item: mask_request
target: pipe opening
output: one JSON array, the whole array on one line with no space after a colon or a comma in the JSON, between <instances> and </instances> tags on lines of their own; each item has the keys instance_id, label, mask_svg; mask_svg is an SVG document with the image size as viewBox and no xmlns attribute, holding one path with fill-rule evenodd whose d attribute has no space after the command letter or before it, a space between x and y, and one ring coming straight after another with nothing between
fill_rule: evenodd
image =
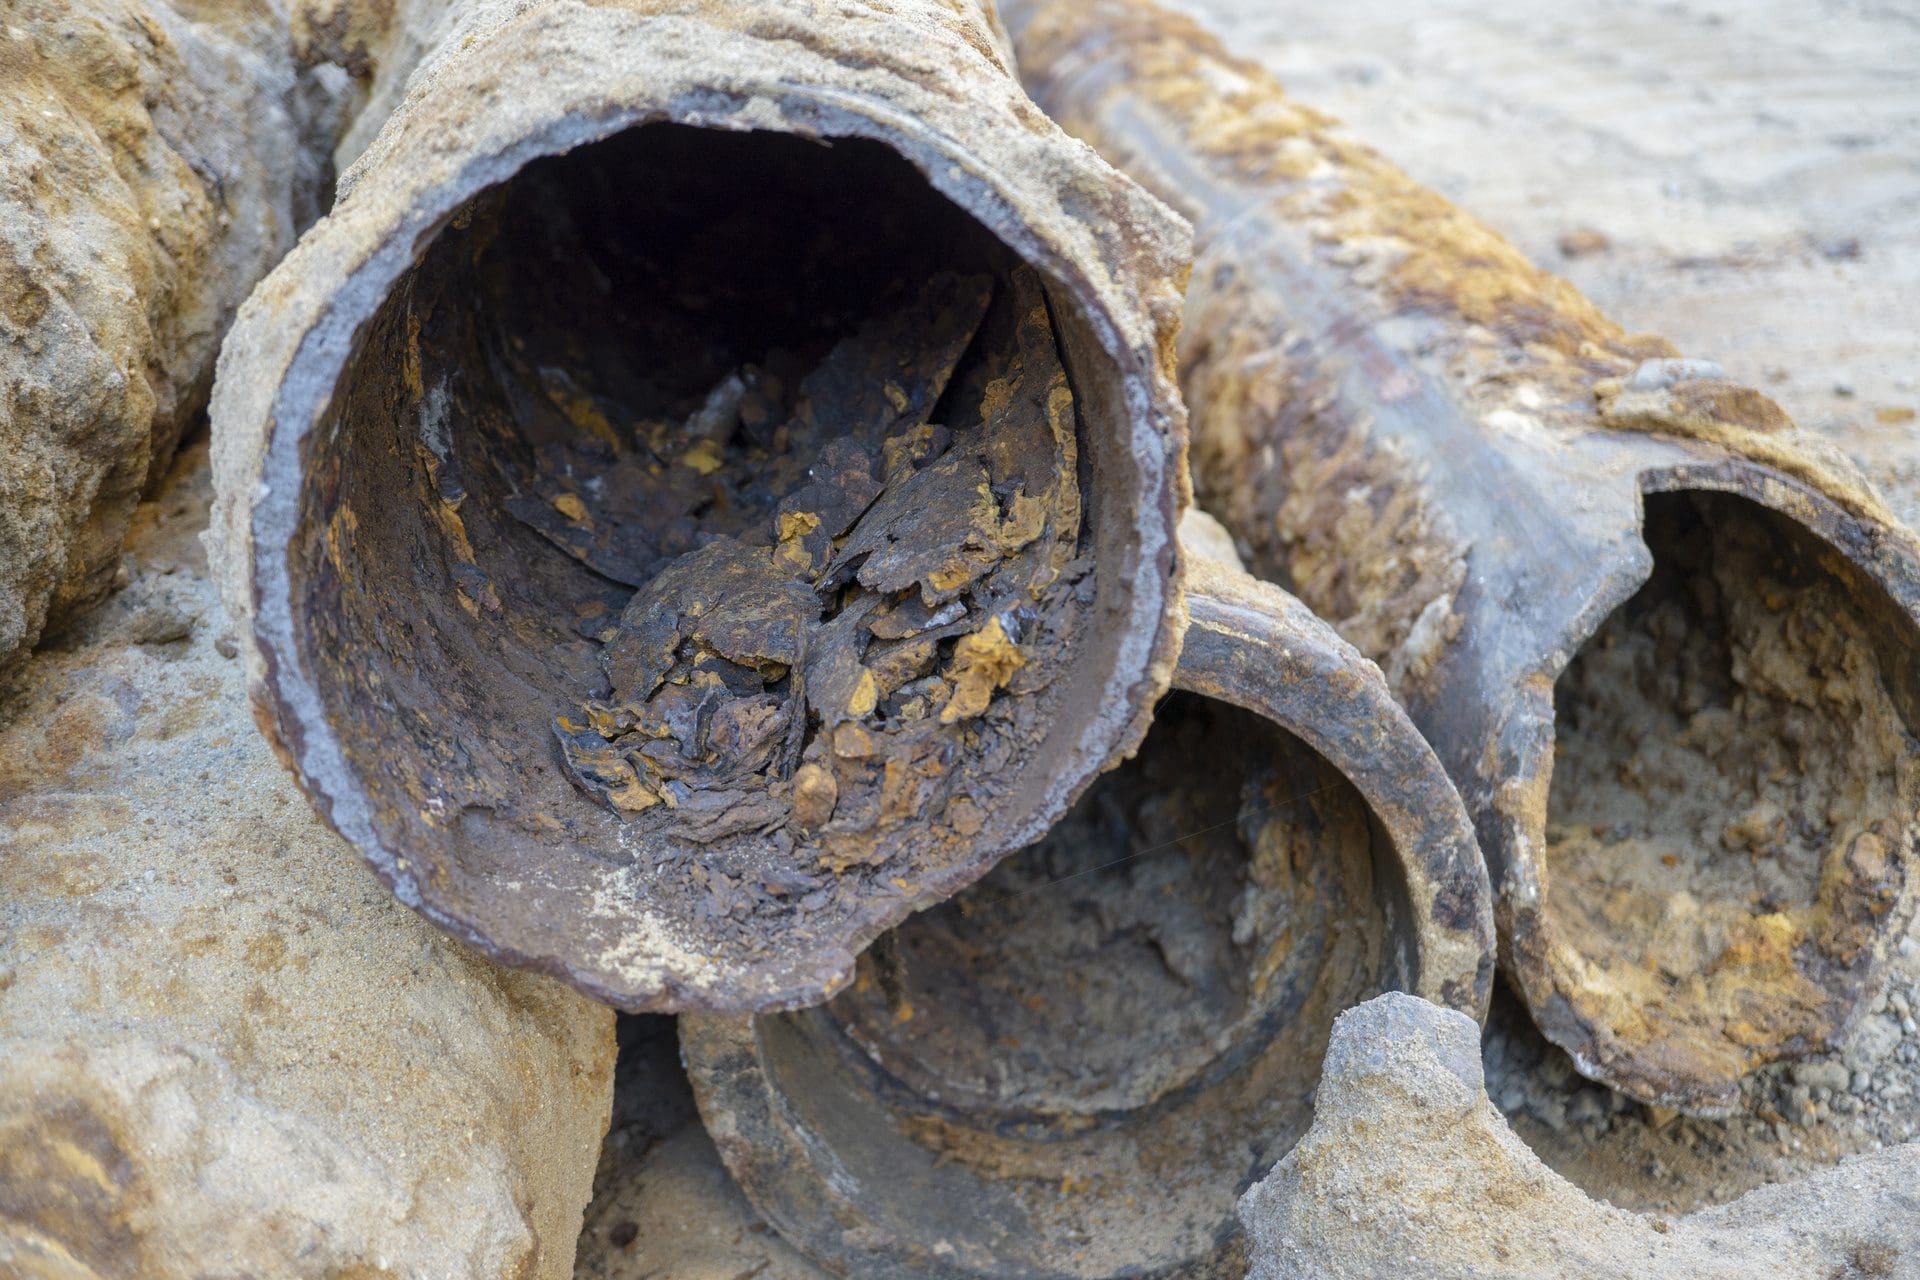
<instances>
[{"instance_id":1,"label":"pipe opening","mask_svg":"<svg viewBox=\"0 0 1920 1280\"><path fill-rule=\"evenodd\" d=\"M759 1061L782 1124L800 1132L800 1159L756 1147L741 1180L782 1231L831 1257L847 1248L838 1231L825 1229L817 1179L847 1197L900 1270L877 1269L872 1254L837 1258L858 1274L1100 1277L1165 1274L1164 1269L1233 1256L1236 1198L1304 1133L1333 1017L1381 988L1395 856L1363 798L1333 766L1267 719L1195 694L1175 693L1161 707L1140 754L1098 781L1046 838L1004 862L972 889L908 921L867 952L854 987L818 1009L756 1020ZM953 1250L928 1273L915 1253L938 1240ZM708 1121L730 1104L708 1090Z\"/></svg>"},{"instance_id":2,"label":"pipe opening","mask_svg":"<svg viewBox=\"0 0 1920 1280\"><path fill-rule=\"evenodd\" d=\"M1095 768L1086 745L1115 714L1112 676L1127 647L1118 604L1139 577L1137 467L1127 450L1121 374L1085 315L884 145L654 124L532 164L467 204L387 295L342 372L330 408L310 439L300 534L290 553L298 640L383 844L418 860L441 905L514 955L578 955L581 917L643 910L645 927L610 928L594 986L622 998L621 964L663 958L699 1005L771 1008L822 995L867 937L970 880L1047 815L1060 785ZM513 906L526 885L560 886L561 909Z\"/></svg>"},{"instance_id":3,"label":"pipe opening","mask_svg":"<svg viewBox=\"0 0 1920 1280\"><path fill-rule=\"evenodd\" d=\"M1724 1109L1739 1078L1757 1064L1832 1047L1869 977L1899 887L1916 811L1916 742L1897 692L1911 676L1888 665L1912 661L1879 641L1905 619L1885 593L1802 526L1743 497L1710 491L1647 494L1643 536L1654 558L1651 578L1584 646L1556 683L1556 749L1549 793L1544 907L1554 987L1573 992L1599 1037L1593 1055L1639 1056L1625 1078L1650 1101Z\"/></svg>"}]
</instances>

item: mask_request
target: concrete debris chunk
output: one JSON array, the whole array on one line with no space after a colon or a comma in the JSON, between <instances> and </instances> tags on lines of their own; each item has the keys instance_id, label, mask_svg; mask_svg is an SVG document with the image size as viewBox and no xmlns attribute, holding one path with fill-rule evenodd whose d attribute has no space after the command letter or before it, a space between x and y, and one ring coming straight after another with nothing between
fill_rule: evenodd
<instances>
[{"instance_id":1,"label":"concrete debris chunk","mask_svg":"<svg viewBox=\"0 0 1920 1280\"><path fill-rule=\"evenodd\" d=\"M1411 996L1390 992L1345 1013L1335 1022L1311 1129L1267 1177L1241 1199L1240 1216L1252 1242L1250 1280L1502 1280L1577 1276L1589 1280L1634 1280L1652 1275L1724 1280L1913 1276L1920 1273L1920 1149L1906 1146L1854 1157L1795 1182L1763 1187L1722 1206L1679 1218L1636 1214L1596 1201L1546 1168L1509 1127L1483 1091L1478 1027L1470 1018Z\"/></svg>"}]
</instances>

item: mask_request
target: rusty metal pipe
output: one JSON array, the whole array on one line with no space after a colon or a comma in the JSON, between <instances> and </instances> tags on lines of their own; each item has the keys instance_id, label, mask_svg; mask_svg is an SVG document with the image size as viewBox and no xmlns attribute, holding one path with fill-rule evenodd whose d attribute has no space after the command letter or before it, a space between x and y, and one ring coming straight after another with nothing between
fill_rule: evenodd
<instances>
[{"instance_id":1,"label":"rusty metal pipe","mask_svg":"<svg viewBox=\"0 0 1920 1280\"><path fill-rule=\"evenodd\" d=\"M226 345L214 407L222 589L243 626L260 718L316 805L406 903L500 960L549 972L626 1009L768 1010L819 1000L841 986L866 942L1043 833L1096 774L1136 746L1171 675L1183 617L1172 530L1185 499L1184 428L1169 363L1186 243L1179 220L1049 124L1023 96L987 5L911 0L828 14L777 3L496 3L422 6L435 22L424 45L388 39L407 97L343 180L339 204L253 296ZM827 404L872 410L871 433L801 458L785 442L822 428ZM864 323L881 316L931 351L868 347ZM329 39L360 49L354 25L382 7L345 5ZM810 487L766 494L753 486L783 467ZM1003 560L1030 576L979 587ZM1041 454L1002 432L1040 428Z\"/></svg>"},{"instance_id":2,"label":"rusty metal pipe","mask_svg":"<svg viewBox=\"0 0 1920 1280\"><path fill-rule=\"evenodd\" d=\"M723 1158L759 1211L790 1241L838 1275L952 1280L1237 1275L1244 1269L1234 1203L1304 1132L1333 1018L1381 989L1410 990L1483 1018L1493 969L1491 900L1464 806L1374 666L1283 591L1199 555L1189 559L1190 626L1174 686L1138 756L1095 784L1058 828L965 893L902 926L863 956L855 987L820 1008L757 1018L682 1017L682 1048L705 1122Z\"/></svg>"},{"instance_id":3,"label":"rusty metal pipe","mask_svg":"<svg viewBox=\"0 0 1920 1280\"><path fill-rule=\"evenodd\" d=\"M1005 7L1024 75L1037 102L1194 221L1198 256L1180 344L1197 494L1249 548L1253 570L1291 589L1381 665L1465 796L1495 883L1505 963L1537 1023L1591 1077L1647 1101L1712 1115L1732 1107L1741 1076L1758 1065L1833 1047L1878 986L1889 941L1910 913L1917 770L1916 628L1920 567L1915 541L1837 451L1797 431L1772 401L1652 338L1632 338L1474 219L1418 185L1187 20L1144 3L1025 0Z\"/></svg>"}]
</instances>

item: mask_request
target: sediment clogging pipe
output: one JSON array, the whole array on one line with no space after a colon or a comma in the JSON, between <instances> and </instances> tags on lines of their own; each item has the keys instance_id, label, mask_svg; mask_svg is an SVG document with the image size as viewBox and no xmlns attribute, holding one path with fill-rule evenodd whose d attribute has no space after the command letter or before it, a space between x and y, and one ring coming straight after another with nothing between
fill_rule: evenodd
<instances>
[{"instance_id":1,"label":"sediment clogging pipe","mask_svg":"<svg viewBox=\"0 0 1920 1280\"><path fill-rule=\"evenodd\" d=\"M1837 451L1799 432L1771 400L1652 338L1631 337L1481 224L1414 182L1189 21L1142 2L1020 2L1005 7L1028 88L1056 118L1195 222L1197 258L1181 341L1182 385L1193 415L1195 492L1247 547L1253 570L1289 588L1380 664L1464 794L1495 884L1505 964L1537 1023L1591 1077L1644 1100L1707 1115L1728 1111L1752 1067L1833 1047L1878 987L1889 943L1911 911L1915 794L1917 544Z\"/></svg>"},{"instance_id":2,"label":"sediment clogging pipe","mask_svg":"<svg viewBox=\"0 0 1920 1280\"><path fill-rule=\"evenodd\" d=\"M1187 244L1184 224L1041 116L1016 84L998 23L985 4L907 0L829 12L784 3L490 2L421 6L428 36L367 44L400 51L375 77L407 75L404 99L342 181L338 204L251 298L225 347L215 401L218 558L226 600L242 624L260 718L319 810L408 905L502 961L549 972L625 1009L773 1010L823 998L846 981L864 944L1042 834L1095 775L1136 747L1171 676L1184 621L1173 530L1185 501L1184 424L1170 368ZM342 44L381 6L350 6L314 42Z\"/></svg>"},{"instance_id":3,"label":"sediment clogging pipe","mask_svg":"<svg viewBox=\"0 0 1920 1280\"><path fill-rule=\"evenodd\" d=\"M880 1280L1107 1280L1111 1277L1229 1277L1245 1273L1235 1200L1304 1133L1334 1017L1380 990L1416 991L1479 1019L1484 1016L1494 965L1490 894L1464 805L1374 666L1286 593L1206 555L1188 557L1191 620L1174 686L1138 755L1095 784L1053 832L958 897L901 926L864 955L855 987L819 1008L755 1018L683 1016L682 1048L706 1125L738 1183L781 1234L834 1273Z\"/></svg>"}]
</instances>

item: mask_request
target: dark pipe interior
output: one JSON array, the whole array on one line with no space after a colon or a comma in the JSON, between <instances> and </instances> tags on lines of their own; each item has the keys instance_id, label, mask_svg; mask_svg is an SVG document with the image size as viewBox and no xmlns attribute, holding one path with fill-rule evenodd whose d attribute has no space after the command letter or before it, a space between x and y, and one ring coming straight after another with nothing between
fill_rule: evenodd
<instances>
[{"instance_id":1,"label":"dark pipe interior","mask_svg":"<svg viewBox=\"0 0 1920 1280\"><path fill-rule=\"evenodd\" d=\"M661 834L662 812L619 816L593 802L562 773L554 719L609 691L598 652L636 586L717 531L760 528L769 514L696 493L709 472L683 436L731 370L751 365L761 387L792 384L869 316L945 272L990 277L1003 297L1016 263L1008 251L890 150L874 143L649 125L532 165L474 201L439 234L359 338L327 417L310 439L302 534L290 555L302 646L385 844L413 858L440 898L517 954L578 954L582 915L603 915L600 967L618 969L624 955L667 954L684 970L766 965L753 999L777 1003L821 981L822 970L788 972L780 958L811 949L836 966L872 931L974 877L1031 817L1053 772L1027 762L1074 760L1122 638L1079 624L1133 586L1127 527L1135 513L1121 431L1082 433L1078 472L1086 510L1078 552L1095 565L1030 664L1014 729L990 717L892 820L876 863L824 872L779 824L702 841ZM1081 421L1122 422L1118 376L1079 313L1055 300L1051 309ZM779 455L778 422L753 419L751 393L738 430ZM510 897L532 884L553 891L547 906L514 921ZM616 922L631 902L648 913L644 929Z\"/></svg>"},{"instance_id":2,"label":"dark pipe interior","mask_svg":"<svg viewBox=\"0 0 1920 1280\"><path fill-rule=\"evenodd\" d=\"M762 1056L784 1113L831 1163L885 1237L912 1242L952 1241L961 1275L1115 1276L1232 1254L1235 1199L1304 1133L1332 1018L1379 989L1386 925L1379 901L1396 862L1366 804L1334 767L1267 720L1194 694L1176 693L1163 703L1140 754L1098 781L1047 838L1005 861L975 887L905 923L864 955L855 986L822 1008L759 1020ZM818 1233L799 1200L783 1229Z\"/></svg>"}]
</instances>

